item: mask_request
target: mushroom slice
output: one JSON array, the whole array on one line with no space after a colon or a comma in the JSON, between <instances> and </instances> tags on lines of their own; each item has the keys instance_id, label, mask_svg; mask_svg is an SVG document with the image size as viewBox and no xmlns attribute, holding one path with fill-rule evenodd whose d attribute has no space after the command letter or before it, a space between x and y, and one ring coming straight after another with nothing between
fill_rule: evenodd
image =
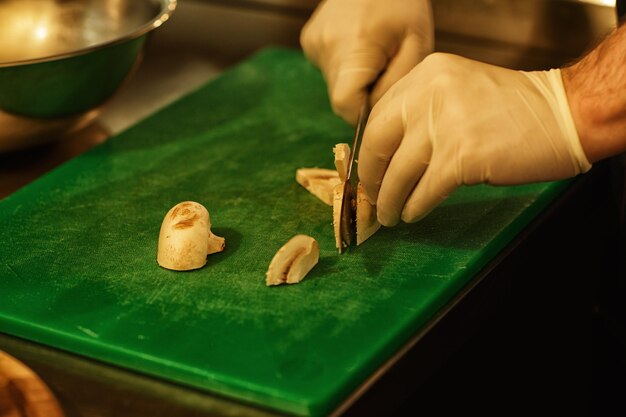
<instances>
[{"instance_id":1,"label":"mushroom slice","mask_svg":"<svg viewBox=\"0 0 626 417\"><path fill-rule=\"evenodd\" d=\"M346 181L348 174L348 167L350 156L350 146L346 143L339 143L334 146L333 151L335 159L334 162L337 171L342 182Z\"/></svg>"},{"instance_id":2,"label":"mushroom slice","mask_svg":"<svg viewBox=\"0 0 626 417\"><path fill-rule=\"evenodd\" d=\"M313 238L306 235L300 234L293 237L284 245L280 248L271 261L266 274L266 286L285 284L294 284L300 282L318 262L319 258L319 247L317 241Z\"/></svg>"},{"instance_id":3,"label":"mushroom slice","mask_svg":"<svg viewBox=\"0 0 626 417\"><path fill-rule=\"evenodd\" d=\"M211 226L209 214L206 208L198 202L186 201L178 204L170 209L163 220L160 231L158 246L157 261L160 266L168 269L181 271L202 268L206 263L207 254L224 251L225 239L214 234L210 230Z\"/></svg>"},{"instance_id":4,"label":"mushroom slice","mask_svg":"<svg viewBox=\"0 0 626 417\"><path fill-rule=\"evenodd\" d=\"M336 185L333 190L333 224L335 240L336 247L341 254L341 250L343 243L341 236L340 222L341 216L341 206L343 198L344 190L344 184L343 182Z\"/></svg>"},{"instance_id":5,"label":"mushroom slice","mask_svg":"<svg viewBox=\"0 0 626 417\"><path fill-rule=\"evenodd\" d=\"M356 205L356 235L357 245L361 244L379 230L380 226L381 226L377 219L376 207L364 193L360 181L357 188Z\"/></svg>"},{"instance_id":6,"label":"mushroom slice","mask_svg":"<svg viewBox=\"0 0 626 417\"><path fill-rule=\"evenodd\" d=\"M326 204L332 207L333 203L333 187L341 182L339 175L336 170L317 168L301 168L296 170L296 181L314 195Z\"/></svg>"}]
</instances>

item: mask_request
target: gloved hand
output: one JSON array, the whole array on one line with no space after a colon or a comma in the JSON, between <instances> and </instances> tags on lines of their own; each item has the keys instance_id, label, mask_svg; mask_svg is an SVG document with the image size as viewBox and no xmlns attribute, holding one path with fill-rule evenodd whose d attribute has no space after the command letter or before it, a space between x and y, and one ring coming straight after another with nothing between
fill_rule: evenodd
<instances>
[{"instance_id":1,"label":"gloved hand","mask_svg":"<svg viewBox=\"0 0 626 417\"><path fill-rule=\"evenodd\" d=\"M372 109L358 156L358 173L366 194L377 203L378 218L382 225L391 226L401 221L414 222L422 218L459 186L486 183L497 185L511 185L568 178L589 170L591 166L581 146L559 70L529 72L515 71L478 62L453 55L436 53L431 55L391 88Z\"/></svg>"},{"instance_id":2,"label":"gloved hand","mask_svg":"<svg viewBox=\"0 0 626 417\"><path fill-rule=\"evenodd\" d=\"M368 86L377 80L371 89L371 104L375 103L388 89L433 50L434 38L430 0L326 0L320 3L310 19L303 28L300 39L301 45L307 57L321 69L327 83L331 104L335 112L349 122L354 124L364 100L368 99Z\"/></svg>"}]
</instances>

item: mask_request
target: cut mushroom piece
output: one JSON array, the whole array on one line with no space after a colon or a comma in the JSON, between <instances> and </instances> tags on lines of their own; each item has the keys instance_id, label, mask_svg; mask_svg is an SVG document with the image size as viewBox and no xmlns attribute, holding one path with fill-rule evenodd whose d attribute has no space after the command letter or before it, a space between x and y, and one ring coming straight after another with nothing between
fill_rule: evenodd
<instances>
[{"instance_id":1,"label":"cut mushroom piece","mask_svg":"<svg viewBox=\"0 0 626 417\"><path fill-rule=\"evenodd\" d=\"M317 168L301 168L296 170L296 181L314 195L326 204L332 207L333 203L333 187L341 182L339 175L336 170Z\"/></svg>"},{"instance_id":2,"label":"cut mushroom piece","mask_svg":"<svg viewBox=\"0 0 626 417\"><path fill-rule=\"evenodd\" d=\"M334 163L340 179L344 182L346 181L348 175L350 155L350 146L346 143L339 143L334 146L333 151L335 158Z\"/></svg>"},{"instance_id":3,"label":"cut mushroom piece","mask_svg":"<svg viewBox=\"0 0 626 417\"><path fill-rule=\"evenodd\" d=\"M356 235L357 245L361 244L378 231L381 226L377 219L377 214L376 207L364 193L360 181L358 184L356 202Z\"/></svg>"},{"instance_id":4,"label":"cut mushroom piece","mask_svg":"<svg viewBox=\"0 0 626 417\"><path fill-rule=\"evenodd\" d=\"M212 233L209 213L203 205L192 201L186 201L178 204L170 209L163 220L160 231L158 246L157 263L164 268L180 271L197 269L203 267L207 261L207 254L224 251L225 239Z\"/></svg>"},{"instance_id":5,"label":"cut mushroom piece","mask_svg":"<svg viewBox=\"0 0 626 417\"><path fill-rule=\"evenodd\" d=\"M223 251L225 247L225 237L220 237L214 234L209 230L209 239L207 247L207 255L209 255Z\"/></svg>"},{"instance_id":6,"label":"cut mushroom piece","mask_svg":"<svg viewBox=\"0 0 626 417\"><path fill-rule=\"evenodd\" d=\"M287 243L280 248L271 261L266 276L266 286L285 284L294 284L300 282L319 261L319 247L317 241L310 236L299 234L290 239Z\"/></svg>"},{"instance_id":7,"label":"cut mushroom piece","mask_svg":"<svg viewBox=\"0 0 626 417\"><path fill-rule=\"evenodd\" d=\"M344 245L341 235L340 221L342 213L341 205L342 203L344 192L344 182L336 185L333 190L333 224L335 240L336 247L341 254L341 250Z\"/></svg>"}]
</instances>

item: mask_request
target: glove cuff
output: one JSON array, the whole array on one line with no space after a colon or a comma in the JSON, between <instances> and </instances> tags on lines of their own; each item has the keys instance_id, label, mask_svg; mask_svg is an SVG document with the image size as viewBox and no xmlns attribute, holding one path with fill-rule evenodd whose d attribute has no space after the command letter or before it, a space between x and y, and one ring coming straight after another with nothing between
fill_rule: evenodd
<instances>
[{"instance_id":1,"label":"glove cuff","mask_svg":"<svg viewBox=\"0 0 626 417\"><path fill-rule=\"evenodd\" d=\"M584 173L591 169L592 165L588 160L585 154L579 138L569 105L562 78L560 69L553 69L546 72L547 79L554 94L554 97L557 113L560 117L560 123L566 139L569 141L570 147L569 147L573 161L577 164L578 172Z\"/></svg>"}]
</instances>

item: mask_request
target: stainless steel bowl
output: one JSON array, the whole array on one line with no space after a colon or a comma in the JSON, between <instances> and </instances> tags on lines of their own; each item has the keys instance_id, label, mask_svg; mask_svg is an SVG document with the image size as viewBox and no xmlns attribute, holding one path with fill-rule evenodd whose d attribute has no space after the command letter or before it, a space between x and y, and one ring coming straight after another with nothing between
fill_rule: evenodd
<instances>
[{"instance_id":1,"label":"stainless steel bowl","mask_svg":"<svg viewBox=\"0 0 626 417\"><path fill-rule=\"evenodd\" d=\"M58 138L91 122L98 114L102 106L132 74L140 61L148 36L168 19L176 8L177 0L0 0L0 99L0 152L22 148Z\"/></svg>"}]
</instances>

